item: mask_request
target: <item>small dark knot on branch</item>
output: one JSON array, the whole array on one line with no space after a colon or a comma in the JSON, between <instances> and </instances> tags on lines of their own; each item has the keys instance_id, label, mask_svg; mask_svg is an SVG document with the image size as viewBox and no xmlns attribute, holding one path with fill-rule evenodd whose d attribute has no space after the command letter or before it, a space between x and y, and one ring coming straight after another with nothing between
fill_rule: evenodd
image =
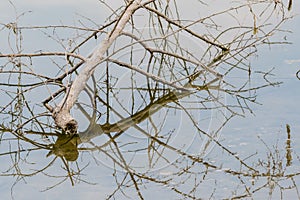
<instances>
[{"instance_id":1,"label":"small dark knot on branch","mask_svg":"<svg viewBox=\"0 0 300 200\"><path fill-rule=\"evenodd\" d=\"M78 125L77 123L74 119L70 121L65 125L64 130L66 134L71 135L75 135L77 133Z\"/></svg>"},{"instance_id":2,"label":"small dark knot on branch","mask_svg":"<svg viewBox=\"0 0 300 200\"><path fill-rule=\"evenodd\" d=\"M52 115L55 121L56 125L60 128L61 128L64 133L69 135L73 135L77 134L78 126L78 124L76 120L70 115L69 111L65 110L62 110L58 107L56 107L53 112Z\"/></svg>"}]
</instances>

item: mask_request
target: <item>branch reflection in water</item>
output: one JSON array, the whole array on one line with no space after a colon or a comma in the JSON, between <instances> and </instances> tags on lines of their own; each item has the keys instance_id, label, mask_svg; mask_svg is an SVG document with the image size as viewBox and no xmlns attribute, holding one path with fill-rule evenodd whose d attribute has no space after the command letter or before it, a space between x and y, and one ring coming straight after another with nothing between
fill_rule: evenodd
<instances>
[{"instance_id":1,"label":"branch reflection in water","mask_svg":"<svg viewBox=\"0 0 300 200\"><path fill-rule=\"evenodd\" d=\"M253 113L251 106L257 103L257 91L263 88L276 86L281 83L270 81L271 71L265 71L260 67L252 66L251 56L256 55L259 46L272 44L270 37L279 32L288 33L278 28L288 19L286 12L291 9L292 2L287 6L280 2L261 1L257 2L239 2L235 7L231 4L221 12L215 10L210 13L206 6L198 0L196 11L203 10L209 13L185 20L187 12L183 11L172 1L147 1L141 4L135 4L135 9L130 9L131 0L122 5L102 22L95 21L96 28L90 26L91 19L79 20L78 26L58 25L22 27L18 21L1 24L1 33L7 32L7 38L14 38L15 43L8 40L9 53L0 47L1 66L0 71L0 89L1 93L0 110L0 138L1 176L15 179L12 189L22 181L35 177L42 177L50 181L45 190L55 190L58 185L70 181L72 185L95 182L103 185L114 180L114 185L106 194L108 199L123 199L128 197L143 199L158 193L172 199L222 199L265 198L291 191L299 198L298 188L299 180L299 157L293 146L293 127L286 124L286 130L275 145L262 139L250 142L244 135L237 135L238 142L244 140L251 144L245 156L242 148L235 149L227 146L225 140L220 140L221 131L235 116L245 116L249 113ZM51 52L23 44L23 35L25 31L42 32L40 42L50 38L57 42L57 49L64 47L63 51ZM83 69L93 53L85 56L78 54L95 48L95 43L102 43L105 48L95 52L96 64L85 74ZM97 176L105 169L109 171L109 182ZM67 111L55 119L56 111L65 106ZM106 2L98 1L105 9L112 10ZM69 38L60 37L60 31L65 31ZM265 149L257 153L256 144ZM68 114L66 123L60 123L59 119L63 119ZM227 19L234 25L224 26ZM239 13L247 13L241 19ZM83 74L84 79L75 79ZM299 78L299 72L295 75ZM173 1L179 3L184 1Z\"/></svg>"}]
</instances>

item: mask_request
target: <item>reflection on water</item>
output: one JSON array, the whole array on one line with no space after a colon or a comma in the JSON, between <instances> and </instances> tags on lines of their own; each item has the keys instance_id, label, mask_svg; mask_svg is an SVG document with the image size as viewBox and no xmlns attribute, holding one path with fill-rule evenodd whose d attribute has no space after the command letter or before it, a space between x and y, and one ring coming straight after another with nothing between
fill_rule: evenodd
<instances>
[{"instance_id":1,"label":"reflection on water","mask_svg":"<svg viewBox=\"0 0 300 200\"><path fill-rule=\"evenodd\" d=\"M68 136L70 135L59 134L58 136L57 134L57 138L50 151L47 155L47 157L53 154L56 156L62 157L64 158L68 161L76 161L77 159L79 154L77 146L79 143L79 139L78 135Z\"/></svg>"},{"instance_id":2,"label":"reflection on water","mask_svg":"<svg viewBox=\"0 0 300 200\"><path fill-rule=\"evenodd\" d=\"M117 123L97 123L97 110L93 110L92 115L88 115L83 106L78 105L78 112L82 112L84 116L88 117L89 125L87 129L75 135L70 135L60 132L15 131L2 125L1 157L6 160L6 171L2 171L2 176L21 177L41 176L45 174L48 179L59 179L59 184L52 181L52 185L45 190L55 190L55 187L70 179L71 185L83 184L81 176L87 173L95 174L94 167L104 165L111 169L111 174L117 184L108 198L120 198L121 191L128 187L132 189L128 191L129 196L135 194L141 197L148 193L142 187L151 187L155 184L176 193L173 197L180 196L193 199L199 196L205 199L212 197L217 199L222 198L242 199L248 197L256 197L268 192L270 198L286 191L297 191L299 159L293 161L293 157L298 157L297 152L293 150L293 136L292 128L287 123L286 128L281 135L282 139L273 144L261 139L260 145L265 146L266 154L256 153L243 157L238 153L231 150L216 140L217 134L210 135L202 130L198 132L210 138L210 144L206 142L207 147L213 144L217 146L209 152L205 152L207 148L197 149L202 142L201 137L193 138L193 143L188 143L173 131L174 121L172 121L173 126L168 125L167 118L180 113L183 120L189 119L187 114L199 109L184 110L185 114L179 112L182 108L178 107L181 101L196 100L191 98L189 91L166 91L161 96L129 117L120 119ZM42 164L32 165L29 161L36 151L44 152L44 156L39 156L38 161ZM154 117L165 121L168 127L153 124ZM197 125L194 128L185 128L177 134L183 134L190 135L186 131L197 131ZM144 137L129 135L141 133ZM61 169L57 168L57 163L61 163ZM44 163L44 158L48 158L48 163ZM56 172L63 170L65 175ZM160 130L165 130L170 129L169 133ZM37 167L30 173L32 167ZM184 145L189 145L187 149ZM18 148L8 148L9 146Z\"/></svg>"},{"instance_id":3,"label":"reflection on water","mask_svg":"<svg viewBox=\"0 0 300 200\"><path fill-rule=\"evenodd\" d=\"M287 139L286 140L286 166L290 166L292 162L292 158L291 151L292 153L291 144L291 134L290 125L288 124L286 124Z\"/></svg>"},{"instance_id":4,"label":"reflection on water","mask_svg":"<svg viewBox=\"0 0 300 200\"><path fill-rule=\"evenodd\" d=\"M221 13L208 15L209 23L204 20L189 26L177 24L179 20L162 20L165 14L155 12L156 4L148 8L147 12L153 12L158 18L151 15L150 19L137 21L133 18L129 26L130 32L124 31L110 49L105 52L109 55L95 70L72 110L72 115L78 121L79 129L74 135L56 126L51 110L68 94L68 90L84 63L76 53L93 48L117 20L113 20L109 17L104 28L81 28L84 22L80 21L80 26L21 27L17 22L4 25L0 29L7 32L7 38L15 37L17 54L0 54L1 59L6 59L0 70L0 90L1 94L0 107L0 178L12 181L10 187L2 190L13 192L6 196L22 198L26 191L25 187L44 192L41 196L51 193L50 199L60 198L73 199L91 198L122 199L245 199L300 198L298 187L300 180L297 134L293 123L285 122L285 128L276 127L276 131L259 129L257 139L248 129L251 124L247 119L235 129L226 129L230 123L240 123L233 120L253 112L252 107L257 104L257 93L263 88L277 86L281 83L270 81L271 71L256 70L249 60L250 56L257 52L257 46L265 44L277 29L277 23L270 31L269 26L256 24L255 10L261 11L259 16L267 22L275 11L283 15L278 24L283 23L286 19L283 11L285 7L276 1L275 8L272 1L262 12L260 5L249 8L249 4L244 4L237 8L250 13L251 23L242 28L240 22L232 27L215 26L216 20L228 16L236 22L239 17L233 8ZM43 33L41 41L50 38L58 43L58 48L67 46L73 54L61 53L46 53L39 49L32 54L23 54L23 38L24 30L32 30ZM181 11L174 4L171 8L167 0L159 5L164 12ZM134 26L141 21L151 21L151 28L139 30ZM66 31L71 38L65 39L58 36L61 31ZM205 37L194 33L200 28L206 33ZM55 66L48 72L49 68L42 70L35 66ZM82 17L89 23L93 20ZM114 12L112 16L120 16ZM299 79L299 71L295 74ZM5 185L0 181L1 188ZM13 41L8 46L12 48ZM64 195L57 195L57 191ZM214 38L212 42L207 39Z\"/></svg>"}]
</instances>

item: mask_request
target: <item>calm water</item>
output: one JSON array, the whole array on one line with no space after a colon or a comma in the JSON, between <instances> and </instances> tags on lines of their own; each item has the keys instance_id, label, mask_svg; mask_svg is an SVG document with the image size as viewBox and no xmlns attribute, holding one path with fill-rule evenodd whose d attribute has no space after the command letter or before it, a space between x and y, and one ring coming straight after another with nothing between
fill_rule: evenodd
<instances>
[{"instance_id":1,"label":"calm water","mask_svg":"<svg viewBox=\"0 0 300 200\"><path fill-rule=\"evenodd\" d=\"M126 130L124 134L116 138L117 144L105 145L109 139L105 133L93 139L93 143L84 143L82 136L83 144L79 146L79 156L76 162L69 162L67 166L60 158L55 159L54 155L47 156L50 150L34 150L21 152L21 158L16 154L2 155L9 151L16 151L19 143L6 133L2 135L0 146L1 162L0 190L2 199L83 199L105 199L109 197L117 199L138 199L133 179L137 180L138 187L145 199L179 199L196 197L206 199L224 199L234 197L241 199L248 190L253 199L299 199L298 188L300 183L299 168L300 139L298 135L300 131L300 91L300 83L295 74L300 68L300 55L297 47L300 45L300 30L296 28L300 23L299 16L284 26L292 30L293 34L288 34L287 41L293 41L293 45L275 46L261 49L258 57L251 58L251 63L258 70L262 69L266 71L273 69L269 80L283 82L280 86L263 88L257 91L257 100L260 104L251 104L253 113L246 112L245 117L233 117L215 136L214 134L224 121L219 112L224 111L199 110L199 105L192 103L199 100L191 94L180 98L181 105L191 108L188 112L206 132L210 133L222 146L210 141L194 128L188 114L171 101L151 116L151 120L147 119L140 122L138 128L134 125ZM18 13L30 10L35 11L20 18L20 24L25 25L59 24L62 18L64 24L71 24L79 18L93 27L92 22L82 16L103 18L107 11L99 12L92 0L75 3L62 3L54 1L46 5L32 1L14 2ZM111 105L123 115L130 114L123 110L117 99L130 99L126 105L130 109L133 99L135 103L133 111L143 107L148 99L145 91L141 90L132 97L131 90L125 89L115 93L116 98L111 101ZM198 163L182 153L158 144L151 150L146 149L151 141L142 131L150 133L162 132L161 140L183 152L187 152L195 158L200 154L204 161L214 166L221 166L220 169L206 168L202 160ZM36 41L41 32L34 31L29 33L24 32L24 44L28 51L40 48L41 42L50 50L56 49L58 45L53 45L51 41ZM7 2L0 5L0 23L15 21L12 6ZM121 78L115 81L116 86L128 86L132 75L124 70L110 72L114 74L122 74ZM84 132L90 123L78 107L72 111L80 120L80 131ZM28 137L43 144L55 143L55 137L37 137L33 134ZM51 68L38 68L44 61L37 59L34 66L35 71L56 75ZM47 91L38 90L28 99L41 102ZM241 161L260 171L260 176L249 176L251 171ZM133 178L125 171L127 164L135 174ZM231 103L230 96L221 96L222 102ZM144 87L144 79L136 79L136 85ZM227 77L238 82L244 81L238 76ZM298 2L294 2L295 13L300 13ZM88 96L81 96L82 106L88 100ZM263 80L253 78L251 84L258 84ZM105 118L101 115L97 123L105 124ZM30 144L22 143L19 150L28 148ZM117 114L110 115L113 122L119 119ZM62 37L68 37L68 32L58 31ZM105 113L106 108L100 106L98 111ZM12 166L17 160L21 165ZM228 155L227 149L236 155ZM1 37L0 43L5 42L5 38ZM82 49L87 54L91 49ZM92 109L85 107L90 114ZM115 158L117 162L113 163L111 158ZM233 172L245 172L239 175ZM160 96L166 95L161 91ZM37 106L36 110L43 109ZM95 148L104 145L101 149ZM286 129L288 124L290 132ZM158 153L153 152L154 148ZM10 174L13 172L19 175Z\"/></svg>"}]
</instances>

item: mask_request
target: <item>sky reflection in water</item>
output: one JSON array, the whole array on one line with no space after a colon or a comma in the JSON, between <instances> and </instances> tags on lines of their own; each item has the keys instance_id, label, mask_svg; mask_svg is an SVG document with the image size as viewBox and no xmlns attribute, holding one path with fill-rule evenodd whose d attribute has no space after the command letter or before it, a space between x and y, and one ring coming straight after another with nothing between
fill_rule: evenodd
<instances>
[{"instance_id":1,"label":"sky reflection in water","mask_svg":"<svg viewBox=\"0 0 300 200\"><path fill-rule=\"evenodd\" d=\"M264 89L258 91L258 101L263 105L253 105L254 115L249 115L245 118L236 118L229 123L223 130L220 140L225 146L228 145L232 151L238 152L243 157L248 156L257 151L266 152L267 149L262 140L271 146L278 143L279 149L284 151L286 136L286 123L291 126L292 149L298 152L300 151L300 139L296 136L300 131L300 106L297 105L300 100L300 82L295 75L300 68L300 56L298 48L300 45L300 31L297 25L300 24L300 18L296 17L285 25L288 29L292 29L294 33L288 36L288 40L295 44L284 46L275 46L271 47L271 51L266 48L260 51L258 59L253 58L252 64L260 66L265 69L270 69L274 67L274 79L284 83L279 87L271 87ZM15 199L56 199L60 198L77 199L90 199L94 198L105 199L107 191L111 191L115 187L111 175L111 170L106 166L101 164L97 166L90 167L85 178L91 182L99 182L101 179L101 183L96 185L76 184L73 188L68 180L54 189L41 193L40 191L53 184L48 182L48 177L27 177L28 183L19 182L14 188L14 195ZM14 2L19 14L23 11L33 10L33 12L20 20L22 24L38 25L51 24L59 24L60 19L65 24L71 23L78 17L73 13L85 14L94 19L98 17L105 17L105 12L99 12L91 1L79 1L61 4L61 1L49 1L46 8L43 3L31 0L20 3ZM173 199L177 196L170 196L167 189L154 187L150 187L143 193L146 197L168 199ZM11 199L10 189L14 181L11 177L0 177L0 186L1 198L6 199ZM0 5L0 18L5 22L14 20L12 13L12 8L7 2ZM45 158L45 162L51 158L46 158L47 152L37 152L31 158L33 162L40 162L41 157ZM220 187L230 185L231 181L229 176L225 177L222 173L211 175L217 177L222 176L224 182L220 184ZM39 46L39 41L35 41L33 37L28 34L27 41L33 42L32 46ZM293 7L296 13L300 14L300 7L299 2L295 1ZM219 160L220 151L215 149L211 152L211 156L215 154ZM1 163L6 162L10 162L2 157ZM49 40L47 48L51 48L51 41ZM229 164L230 161L224 160L224 165ZM292 195L288 198L296 197L287 192L287 195ZM6 38L0 38L1 43ZM162 170L161 174L169 172ZM224 189L225 193L231 191ZM262 141L257 138L260 137Z\"/></svg>"}]
</instances>

